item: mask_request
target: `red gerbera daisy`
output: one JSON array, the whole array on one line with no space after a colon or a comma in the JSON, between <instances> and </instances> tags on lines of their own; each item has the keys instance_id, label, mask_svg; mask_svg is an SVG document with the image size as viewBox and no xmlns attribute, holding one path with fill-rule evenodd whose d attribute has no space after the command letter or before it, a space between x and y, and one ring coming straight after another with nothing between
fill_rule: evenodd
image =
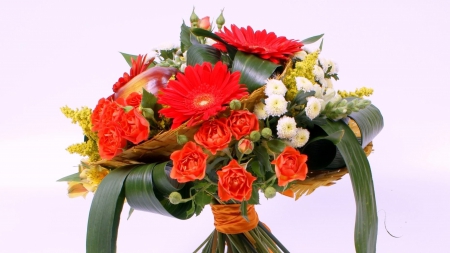
<instances>
[{"instance_id":1,"label":"red gerbera daisy","mask_svg":"<svg viewBox=\"0 0 450 253\"><path fill-rule=\"evenodd\" d=\"M266 59L277 64L286 60L295 53L302 50L303 44L296 40L288 40L285 36L277 37L274 32L267 33L266 30L258 31L254 32L250 26L247 26L247 29L243 28L239 28L235 25L231 25L231 31L224 26L224 31L220 31L216 33L219 36L226 42L241 51L257 55L263 59Z\"/></svg>"},{"instance_id":2,"label":"red gerbera daisy","mask_svg":"<svg viewBox=\"0 0 450 253\"><path fill-rule=\"evenodd\" d=\"M119 89L127 84L131 79L147 69L149 65L153 60L148 61L146 58L146 55L143 56L139 54L136 60L132 58L131 57L132 66L130 70L130 74L129 74L125 72L122 77L119 78L117 82L113 85L113 91L116 93Z\"/></svg>"},{"instance_id":3,"label":"red gerbera daisy","mask_svg":"<svg viewBox=\"0 0 450 253\"><path fill-rule=\"evenodd\" d=\"M221 62L217 62L213 68L209 62L205 62L201 65L189 66L185 68L185 73L178 73L175 80L170 80L166 88L161 90L163 92L158 95L158 103L169 106L160 110L160 113L166 117L173 118L172 130L177 127L187 120L192 119L187 126L190 126L201 120L206 120L216 115L221 111L225 110L230 101L234 99L239 99L248 94L246 87L239 84L240 72L230 73L226 65Z\"/></svg>"}]
</instances>

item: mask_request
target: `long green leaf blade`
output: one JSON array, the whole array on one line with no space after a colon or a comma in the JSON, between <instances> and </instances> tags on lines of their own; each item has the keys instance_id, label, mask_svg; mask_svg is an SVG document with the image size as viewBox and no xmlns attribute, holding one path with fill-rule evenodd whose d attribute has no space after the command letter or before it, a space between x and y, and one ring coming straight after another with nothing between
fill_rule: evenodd
<instances>
[{"instance_id":1,"label":"long green leaf blade","mask_svg":"<svg viewBox=\"0 0 450 253\"><path fill-rule=\"evenodd\" d=\"M322 38L324 34L320 34L320 35L313 36L308 38L301 41L304 44L311 44L317 41Z\"/></svg>"},{"instance_id":2,"label":"long green leaf blade","mask_svg":"<svg viewBox=\"0 0 450 253\"><path fill-rule=\"evenodd\" d=\"M130 67L132 67L132 63L131 59L137 60L135 59L137 59L137 55L125 54L127 53L120 52Z\"/></svg>"},{"instance_id":3,"label":"long green leaf blade","mask_svg":"<svg viewBox=\"0 0 450 253\"><path fill-rule=\"evenodd\" d=\"M384 123L382 115L378 108L371 104L367 107L357 112L354 112L348 116L353 119L357 124L360 129L361 133L361 137L362 147L367 146L381 131L384 125Z\"/></svg>"},{"instance_id":4,"label":"long green leaf blade","mask_svg":"<svg viewBox=\"0 0 450 253\"><path fill-rule=\"evenodd\" d=\"M57 182L61 182L70 181L80 182L81 180L80 175L79 177L80 173L75 173L73 174L72 174L57 180Z\"/></svg>"},{"instance_id":5,"label":"long green leaf blade","mask_svg":"<svg viewBox=\"0 0 450 253\"><path fill-rule=\"evenodd\" d=\"M209 62L213 64L213 65L221 59L221 54L219 50L211 46L202 44L194 44L196 45L191 45L188 51L187 52L187 65L194 66L197 64L201 64L204 62Z\"/></svg>"},{"instance_id":6,"label":"long green leaf blade","mask_svg":"<svg viewBox=\"0 0 450 253\"><path fill-rule=\"evenodd\" d=\"M375 195L370 166L366 156L358 140L350 128L344 122L340 121L335 122L328 120L326 124L320 126L323 130L329 134L344 130L344 135L340 142L336 145L343 157L347 166L352 183L356 205L355 241L356 253L376 253L376 245L378 225L378 219L377 215Z\"/></svg>"},{"instance_id":7,"label":"long green leaf blade","mask_svg":"<svg viewBox=\"0 0 450 253\"><path fill-rule=\"evenodd\" d=\"M240 71L241 75L240 80L239 80L241 84L245 84L250 92L254 91L265 84L268 78L272 75L275 70L279 66L267 60L264 60L253 55L244 53L240 51L238 51L235 56L232 68L232 72L236 71Z\"/></svg>"},{"instance_id":8,"label":"long green leaf blade","mask_svg":"<svg viewBox=\"0 0 450 253\"><path fill-rule=\"evenodd\" d=\"M154 170L164 169L165 163L157 165L156 162L152 164L142 165L137 166L128 176L125 185L125 195L127 199L127 203L134 209L144 211L151 212L180 219L186 219L191 217L193 215L187 215L187 211L193 206L191 201L174 205L169 202L167 195L170 191L170 183L161 183L157 184L164 187L164 189L157 189L155 183L157 181L161 181L168 180L164 173L154 173ZM190 194L188 192L190 187L184 187L183 189L179 190L180 194L185 198ZM177 188L171 188L175 190Z\"/></svg>"},{"instance_id":9,"label":"long green leaf blade","mask_svg":"<svg viewBox=\"0 0 450 253\"><path fill-rule=\"evenodd\" d=\"M118 229L120 219L120 215L122 210L125 197L123 189L123 184L133 166L127 166L112 171L104 178L96 191L91 205L88 222L86 245L86 253L115 253Z\"/></svg>"}]
</instances>

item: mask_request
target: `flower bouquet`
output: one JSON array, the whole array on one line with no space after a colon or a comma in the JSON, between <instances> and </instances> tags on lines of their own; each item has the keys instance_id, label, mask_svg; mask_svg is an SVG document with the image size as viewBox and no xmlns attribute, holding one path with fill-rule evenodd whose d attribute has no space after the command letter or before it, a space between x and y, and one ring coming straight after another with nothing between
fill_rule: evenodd
<instances>
[{"instance_id":1,"label":"flower bouquet","mask_svg":"<svg viewBox=\"0 0 450 253\"><path fill-rule=\"evenodd\" d=\"M336 91L333 84L338 78L338 68L336 62L320 57L322 42L316 50L306 50L303 46L321 40L321 35L302 40L291 40L264 30L254 31L252 27L240 28L235 25L224 27L225 20L222 12L216 21L217 29L215 33L208 16L200 20L193 10L190 18L191 28L183 22L180 35L180 46L156 49L151 54L139 55L122 54L131 67L113 86L113 94L100 100L93 110L86 107L74 110L63 106L62 112L81 126L84 134L84 142L70 146L67 150L86 157L79 166L79 171L58 181L68 181L69 197L84 196L89 192L95 192L89 216L87 235L87 253L115 252L120 213L126 200L131 209L151 212L180 219L187 219L200 213L209 204L214 215L214 231L194 252L289 252L258 218L255 207L259 202L260 194L269 199L279 194L297 199L321 186L329 186L349 172L352 181L357 208L355 232L355 247L357 252L375 252L377 229L377 214L371 172L366 156L371 153L371 141L382 129L383 121L379 110L366 99L373 91L364 87L353 92Z\"/></svg>"}]
</instances>

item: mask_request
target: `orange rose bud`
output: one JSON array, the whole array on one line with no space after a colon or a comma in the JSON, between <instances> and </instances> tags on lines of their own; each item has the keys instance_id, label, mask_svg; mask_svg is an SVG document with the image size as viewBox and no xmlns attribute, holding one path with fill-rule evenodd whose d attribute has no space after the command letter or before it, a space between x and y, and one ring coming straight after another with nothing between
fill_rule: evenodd
<instances>
[{"instance_id":1,"label":"orange rose bud","mask_svg":"<svg viewBox=\"0 0 450 253\"><path fill-rule=\"evenodd\" d=\"M289 146L287 146L279 156L271 163L275 165L275 170L278 181L278 186L286 186L289 182L297 180L305 180L308 169L306 164L307 156L302 154L297 150Z\"/></svg>"},{"instance_id":2,"label":"orange rose bud","mask_svg":"<svg viewBox=\"0 0 450 253\"><path fill-rule=\"evenodd\" d=\"M197 179L201 180L204 178L206 170L206 160L208 156L203 152L202 148L191 141L186 143L181 150L176 151L171 154L170 158L173 162L173 167L170 174L170 177L177 180L179 183L183 183L193 181Z\"/></svg>"},{"instance_id":3,"label":"orange rose bud","mask_svg":"<svg viewBox=\"0 0 450 253\"><path fill-rule=\"evenodd\" d=\"M210 18L211 17L207 16L203 18L198 20L198 27L206 30L210 30L211 27Z\"/></svg>"},{"instance_id":4,"label":"orange rose bud","mask_svg":"<svg viewBox=\"0 0 450 253\"><path fill-rule=\"evenodd\" d=\"M238 144L238 150L243 154L249 154L253 151L254 147L254 143L248 139L241 139Z\"/></svg>"},{"instance_id":5,"label":"orange rose bud","mask_svg":"<svg viewBox=\"0 0 450 253\"><path fill-rule=\"evenodd\" d=\"M233 199L238 201L249 200L252 194L252 183L257 179L243 167L239 165L237 161L233 159L229 164L217 172L219 178L218 183L218 195L221 200L226 201Z\"/></svg>"}]
</instances>

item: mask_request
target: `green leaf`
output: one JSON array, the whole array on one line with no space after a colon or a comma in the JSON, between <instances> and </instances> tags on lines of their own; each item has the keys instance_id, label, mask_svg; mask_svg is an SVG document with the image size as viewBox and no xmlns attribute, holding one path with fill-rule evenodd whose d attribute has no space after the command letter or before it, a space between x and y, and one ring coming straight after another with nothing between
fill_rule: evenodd
<instances>
[{"instance_id":1,"label":"green leaf","mask_svg":"<svg viewBox=\"0 0 450 253\"><path fill-rule=\"evenodd\" d=\"M383 118L378 108L371 104L367 107L357 112L354 112L348 116L353 119L357 124L361 131L362 147L367 146L383 128L384 124Z\"/></svg>"},{"instance_id":2,"label":"green leaf","mask_svg":"<svg viewBox=\"0 0 450 253\"><path fill-rule=\"evenodd\" d=\"M147 91L147 90L143 88L143 92L142 96L141 105L143 108L148 108L153 109L157 102L157 98L151 93Z\"/></svg>"},{"instance_id":3,"label":"green leaf","mask_svg":"<svg viewBox=\"0 0 450 253\"><path fill-rule=\"evenodd\" d=\"M261 167L259 162L256 160L252 160L250 163L250 167L252 172L259 178L262 178L264 176L262 170L261 172Z\"/></svg>"},{"instance_id":4,"label":"green leaf","mask_svg":"<svg viewBox=\"0 0 450 253\"><path fill-rule=\"evenodd\" d=\"M185 25L184 20L183 23L181 27L180 37L181 47L182 52L184 52L189 49L189 48L192 44L190 40L191 32L189 27Z\"/></svg>"},{"instance_id":5,"label":"green leaf","mask_svg":"<svg viewBox=\"0 0 450 253\"><path fill-rule=\"evenodd\" d=\"M250 204L254 205L259 204L259 187L257 185L253 185L252 188L252 194L250 200L248 200L248 204Z\"/></svg>"},{"instance_id":6,"label":"green leaf","mask_svg":"<svg viewBox=\"0 0 450 253\"><path fill-rule=\"evenodd\" d=\"M217 35L207 30L199 28L193 28L192 31L193 34L197 36L205 37L210 38L216 41L218 41L222 43L227 44L224 40L223 40Z\"/></svg>"},{"instance_id":7,"label":"green leaf","mask_svg":"<svg viewBox=\"0 0 450 253\"><path fill-rule=\"evenodd\" d=\"M237 53L237 49L234 47L228 44L217 35L209 31L199 28L193 28L191 32L197 36L199 36L209 38L222 43L226 46L228 55L233 59L234 58L236 53Z\"/></svg>"},{"instance_id":8,"label":"green leaf","mask_svg":"<svg viewBox=\"0 0 450 253\"><path fill-rule=\"evenodd\" d=\"M307 145L312 143L315 141L322 140L326 140L330 141L334 144L336 145L337 144L341 141L344 135L344 130L340 130L327 136L322 136L314 138L309 141Z\"/></svg>"},{"instance_id":9,"label":"green leaf","mask_svg":"<svg viewBox=\"0 0 450 253\"><path fill-rule=\"evenodd\" d=\"M258 161L261 168L266 172L273 172L273 171L269 158L269 156L265 148L261 146L256 146L253 151Z\"/></svg>"},{"instance_id":10,"label":"green leaf","mask_svg":"<svg viewBox=\"0 0 450 253\"><path fill-rule=\"evenodd\" d=\"M211 200L211 196L210 196L206 193L203 191L196 193L194 200L195 198L195 202L197 205L201 205L204 206L210 204Z\"/></svg>"},{"instance_id":11,"label":"green leaf","mask_svg":"<svg viewBox=\"0 0 450 253\"><path fill-rule=\"evenodd\" d=\"M325 40L322 39L320 44L319 48L322 52L323 42ZM331 66L330 67L331 69Z\"/></svg>"},{"instance_id":12,"label":"green leaf","mask_svg":"<svg viewBox=\"0 0 450 253\"><path fill-rule=\"evenodd\" d=\"M286 145L284 142L278 139L272 139L267 142L267 145L270 150L275 153L281 153L285 149Z\"/></svg>"},{"instance_id":13,"label":"green leaf","mask_svg":"<svg viewBox=\"0 0 450 253\"><path fill-rule=\"evenodd\" d=\"M135 209L130 207L127 220L129 220L131 216L134 211L134 210Z\"/></svg>"},{"instance_id":14,"label":"green leaf","mask_svg":"<svg viewBox=\"0 0 450 253\"><path fill-rule=\"evenodd\" d=\"M191 205L191 201L174 205L170 203L167 197L167 193L171 191L171 189L177 189L171 186L170 182L164 183L160 182L168 179L165 173L157 172L153 172L159 170L164 170L165 166L165 163L159 164L152 163L154 164L139 165L135 167L128 177L125 183L125 193L129 206L137 210L151 212L180 219L186 219L192 216L185 214ZM189 197L189 187L183 187L179 192L184 199ZM158 189L156 185L164 187Z\"/></svg>"},{"instance_id":15,"label":"green leaf","mask_svg":"<svg viewBox=\"0 0 450 253\"><path fill-rule=\"evenodd\" d=\"M135 59L137 59L137 55L125 54L127 53L120 52L125 59L129 66L132 67L132 63L131 59L137 60Z\"/></svg>"},{"instance_id":16,"label":"green leaf","mask_svg":"<svg viewBox=\"0 0 450 253\"><path fill-rule=\"evenodd\" d=\"M320 34L320 35L313 36L308 38L301 41L304 44L311 44L317 41L322 38L324 34Z\"/></svg>"},{"instance_id":17,"label":"green leaf","mask_svg":"<svg viewBox=\"0 0 450 253\"><path fill-rule=\"evenodd\" d=\"M69 181L80 182L81 180L80 176L78 175L81 173L75 173L70 175L69 175L57 180L57 182L62 182Z\"/></svg>"},{"instance_id":18,"label":"green leaf","mask_svg":"<svg viewBox=\"0 0 450 253\"><path fill-rule=\"evenodd\" d=\"M322 129L329 134L344 130L344 136L337 146L343 157L347 166L352 183L356 206L355 242L356 253L376 253L376 246L378 223L375 195L370 167L368 160L359 142L350 128L342 121L334 121L328 120L327 124L321 126Z\"/></svg>"},{"instance_id":19,"label":"green leaf","mask_svg":"<svg viewBox=\"0 0 450 253\"><path fill-rule=\"evenodd\" d=\"M197 64L201 64L204 62L209 62L213 64L213 65L221 59L221 54L219 50L211 46L202 44L197 44L195 45L191 45L191 46L187 52L187 65L194 66Z\"/></svg>"},{"instance_id":20,"label":"green leaf","mask_svg":"<svg viewBox=\"0 0 450 253\"><path fill-rule=\"evenodd\" d=\"M125 166L111 171L102 181L95 193L91 206L89 214L86 243L86 253L115 253L118 228L120 219L120 214L122 210L125 197L123 189L123 183L134 166Z\"/></svg>"},{"instance_id":21,"label":"green leaf","mask_svg":"<svg viewBox=\"0 0 450 253\"><path fill-rule=\"evenodd\" d=\"M253 55L244 53L240 51L238 51L235 56L232 68L232 72L239 71L241 74L240 80L239 80L241 84L245 84L250 92L252 92L257 89L266 84L267 80L280 65L277 65L267 60L262 59Z\"/></svg>"},{"instance_id":22,"label":"green leaf","mask_svg":"<svg viewBox=\"0 0 450 253\"><path fill-rule=\"evenodd\" d=\"M247 206L247 201L244 199L241 203L240 208L241 216L248 222L249 222Z\"/></svg>"},{"instance_id":23,"label":"green leaf","mask_svg":"<svg viewBox=\"0 0 450 253\"><path fill-rule=\"evenodd\" d=\"M300 91L299 91L294 99L292 100L292 104L298 105L307 104L307 97L314 96L315 92L316 91L311 91L305 92L302 90Z\"/></svg>"}]
</instances>

